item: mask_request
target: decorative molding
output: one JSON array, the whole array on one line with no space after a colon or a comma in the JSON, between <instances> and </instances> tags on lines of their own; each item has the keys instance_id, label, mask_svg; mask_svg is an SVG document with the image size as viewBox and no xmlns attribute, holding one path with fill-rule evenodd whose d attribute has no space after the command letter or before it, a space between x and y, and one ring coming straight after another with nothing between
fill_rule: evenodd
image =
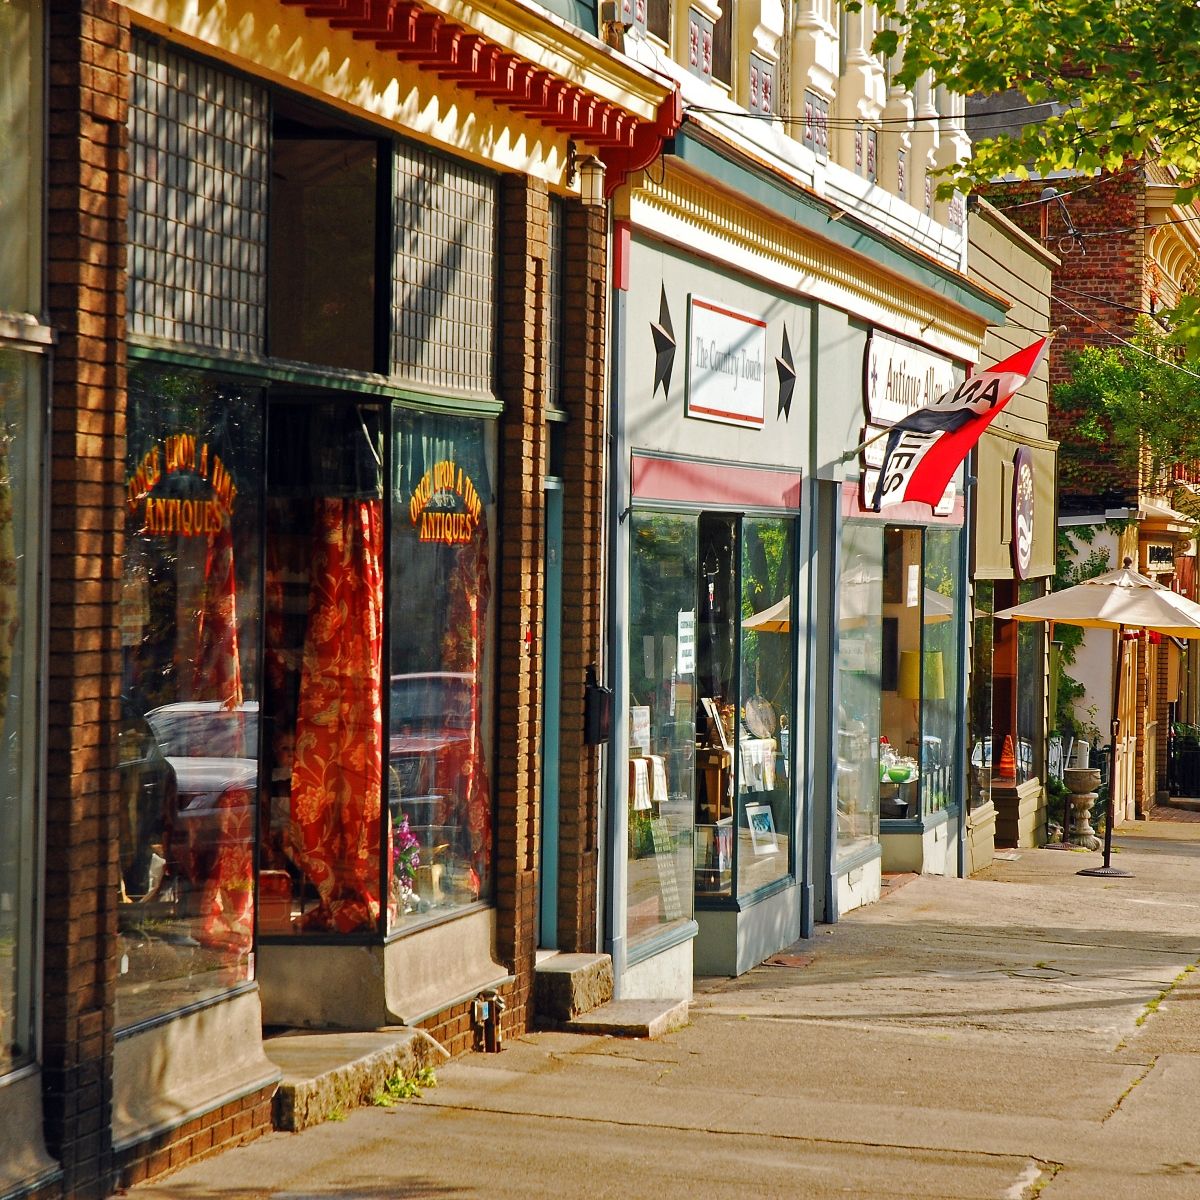
<instances>
[{"instance_id":1,"label":"decorative molding","mask_svg":"<svg viewBox=\"0 0 1200 1200\"><path fill-rule=\"evenodd\" d=\"M916 338L960 360L975 362L986 323L931 291L917 287L902 276L882 270L869 259L822 240L806 230L751 208L743 199L710 187L669 158L660 179L643 174L631 200L631 217L636 224L702 254L706 240L740 252L738 265L727 251L719 254L722 261L771 280L775 286L798 292Z\"/></svg>"}]
</instances>

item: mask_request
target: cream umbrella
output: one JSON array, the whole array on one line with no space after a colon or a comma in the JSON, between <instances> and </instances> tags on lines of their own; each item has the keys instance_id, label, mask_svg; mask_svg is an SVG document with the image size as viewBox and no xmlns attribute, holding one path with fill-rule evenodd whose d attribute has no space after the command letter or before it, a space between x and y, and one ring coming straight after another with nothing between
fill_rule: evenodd
<instances>
[{"instance_id":1,"label":"cream umbrella","mask_svg":"<svg viewBox=\"0 0 1200 1200\"><path fill-rule=\"evenodd\" d=\"M1128 872L1111 867L1111 845L1117 778L1115 755L1120 731L1120 689L1126 629L1144 629L1180 639L1200 640L1200 606L1132 569L1132 559L1125 557L1123 566L1074 586L995 613L995 618L1022 621L1059 622L1083 627L1113 629L1116 642L1116 663L1113 687L1112 733L1113 757L1110 770L1103 866L1078 872L1084 875L1127 876Z\"/></svg>"}]
</instances>

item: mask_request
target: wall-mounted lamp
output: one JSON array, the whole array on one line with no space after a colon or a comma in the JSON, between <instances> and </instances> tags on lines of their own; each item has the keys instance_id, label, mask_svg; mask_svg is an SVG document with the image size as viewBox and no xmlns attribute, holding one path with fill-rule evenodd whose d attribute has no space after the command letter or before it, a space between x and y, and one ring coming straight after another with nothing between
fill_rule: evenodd
<instances>
[{"instance_id":1,"label":"wall-mounted lamp","mask_svg":"<svg viewBox=\"0 0 1200 1200\"><path fill-rule=\"evenodd\" d=\"M565 182L570 187L578 180L580 199L585 206L602 206L605 202L605 165L598 157L588 154L579 154L575 141L569 140L567 146L567 158Z\"/></svg>"}]
</instances>

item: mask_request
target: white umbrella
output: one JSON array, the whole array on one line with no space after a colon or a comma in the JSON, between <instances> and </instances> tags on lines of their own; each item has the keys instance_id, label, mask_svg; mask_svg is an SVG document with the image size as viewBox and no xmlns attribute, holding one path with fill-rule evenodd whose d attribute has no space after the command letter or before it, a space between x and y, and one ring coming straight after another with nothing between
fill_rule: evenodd
<instances>
[{"instance_id":1,"label":"white umbrella","mask_svg":"<svg viewBox=\"0 0 1200 1200\"><path fill-rule=\"evenodd\" d=\"M1116 667L1113 688L1112 740L1113 747L1105 833L1104 866L1079 873L1110 876L1130 874L1110 867L1111 843L1117 775L1115 757L1120 728L1119 705L1125 630L1138 627L1181 639L1200 639L1200 606L1132 569L1132 560L1127 557L1122 567L1058 592L997 612L995 618L1022 621L1058 622L1091 628L1113 629L1116 640Z\"/></svg>"}]
</instances>

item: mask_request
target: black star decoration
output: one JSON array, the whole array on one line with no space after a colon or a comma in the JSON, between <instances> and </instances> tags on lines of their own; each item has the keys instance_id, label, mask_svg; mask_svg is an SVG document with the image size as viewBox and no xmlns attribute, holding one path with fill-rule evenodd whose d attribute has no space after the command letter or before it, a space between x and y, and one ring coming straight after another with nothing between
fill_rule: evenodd
<instances>
[{"instance_id":1,"label":"black star decoration","mask_svg":"<svg viewBox=\"0 0 1200 1200\"><path fill-rule=\"evenodd\" d=\"M782 414L785 419L790 419L790 409L796 381L796 372L788 337L786 325L783 331L783 338L781 356L776 357L776 365L779 383L779 391L778 414Z\"/></svg>"},{"instance_id":2,"label":"black star decoration","mask_svg":"<svg viewBox=\"0 0 1200 1200\"><path fill-rule=\"evenodd\" d=\"M661 289L659 322L650 324L655 347L656 357L652 397L662 383L665 399L669 399L669 390L676 348L676 342L666 297L664 284Z\"/></svg>"}]
</instances>

